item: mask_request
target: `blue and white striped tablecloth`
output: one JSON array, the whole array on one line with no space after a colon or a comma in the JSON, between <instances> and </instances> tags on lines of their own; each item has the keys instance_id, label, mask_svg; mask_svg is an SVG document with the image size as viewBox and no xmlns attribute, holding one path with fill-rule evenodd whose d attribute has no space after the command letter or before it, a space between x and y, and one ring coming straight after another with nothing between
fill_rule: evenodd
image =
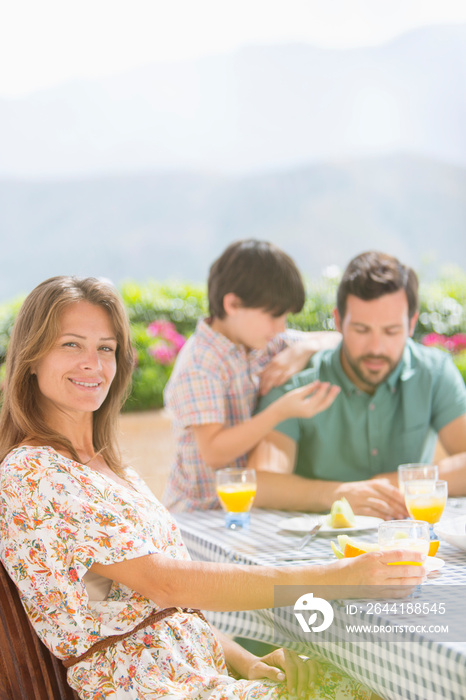
<instances>
[{"instance_id":1,"label":"blue and white striped tablecloth","mask_svg":"<svg viewBox=\"0 0 466 700\"><path fill-rule=\"evenodd\" d=\"M320 656L371 687L373 691L390 700L466 700L466 617L464 621L464 637L446 642L423 636L409 634L396 643L383 641L342 640L339 634L337 615L333 631L326 633L325 641L311 641L297 623L291 608L277 608L269 610L206 613L212 623L226 633L286 646L309 656ZM230 531L225 529L222 511L200 511L175 515L183 537L193 559L212 562L260 565L299 565L305 563L296 559L296 544L302 536L279 529L278 524L284 517L296 517L296 513L286 513L279 511L254 509L251 514L251 527L245 531ZM422 587L423 594L430 586L441 586L442 601L451 590L451 597L466 596L466 554L442 541L438 554L446 563L440 574ZM324 563L334 558L330 548L331 535L323 534L314 539L306 548L303 555L307 562ZM444 516L466 513L466 499L451 500ZM390 622L390 618L372 616L370 621ZM374 538L374 532L357 533L358 537Z\"/></svg>"}]
</instances>

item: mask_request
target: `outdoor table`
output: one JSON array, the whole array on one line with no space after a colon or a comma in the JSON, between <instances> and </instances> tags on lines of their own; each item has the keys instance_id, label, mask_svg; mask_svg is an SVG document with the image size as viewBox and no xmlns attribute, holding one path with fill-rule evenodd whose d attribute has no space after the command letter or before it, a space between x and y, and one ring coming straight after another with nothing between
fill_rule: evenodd
<instances>
[{"instance_id":1,"label":"outdoor table","mask_svg":"<svg viewBox=\"0 0 466 700\"><path fill-rule=\"evenodd\" d=\"M438 554L445 562L444 568L421 587L420 602L426 594L442 600L448 610L460 603L462 611L456 621L461 627L452 640L439 639L436 635L419 634L408 631L396 635L396 641L374 636L367 641L360 635L353 641L343 630L343 620L349 620L346 614L339 619L339 607L343 612L345 603L335 604L335 623L321 636L307 634L298 623L291 606L265 610L233 612L207 612L210 622L227 634L254 639L294 649L300 653L327 660L345 672L369 686L372 690L388 700L466 700L466 617L463 613L466 608L466 554L441 540ZM190 512L175 515L185 543L193 559L214 562L258 565L297 566L307 563L323 564L335 560L329 543L336 535L320 534L304 549L302 562L297 559L296 544L302 536L279 529L277 523L285 517L294 517L301 514L272 510L252 509L250 529L242 531L230 531L225 528L223 512L219 510ZM379 625L400 624L408 628L419 623L419 617L405 614L394 617L384 613L368 615L364 611L354 616L354 623L370 621ZM466 514L466 499L450 499L443 517ZM355 533L355 537L374 540L375 531ZM437 614L432 621L443 622Z\"/></svg>"}]
</instances>

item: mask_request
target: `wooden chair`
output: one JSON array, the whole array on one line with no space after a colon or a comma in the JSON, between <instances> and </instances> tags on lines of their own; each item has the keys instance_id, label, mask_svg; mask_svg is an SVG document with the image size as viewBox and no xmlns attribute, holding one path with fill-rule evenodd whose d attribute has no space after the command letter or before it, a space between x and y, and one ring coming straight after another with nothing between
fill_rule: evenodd
<instances>
[{"instance_id":1,"label":"wooden chair","mask_svg":"<svg viewBox=\"0 0 466 700\"><path fill-rule=\"evenodd\" d=\"M0 700L79 700L79 695L71 689L66 680L66 670L58 659L52 655L39 639L28 620L16 588L2 564L0 562Z\"/></svg>"}]
</instances>

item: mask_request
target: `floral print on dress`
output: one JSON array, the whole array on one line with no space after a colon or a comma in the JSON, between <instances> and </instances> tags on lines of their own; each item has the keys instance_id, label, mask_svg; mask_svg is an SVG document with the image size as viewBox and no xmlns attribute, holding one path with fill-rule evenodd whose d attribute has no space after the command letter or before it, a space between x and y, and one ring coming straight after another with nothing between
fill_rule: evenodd
<instances>
[{"instance_id":1,"label":"floral print on dress","mask_svg":"<svg viewBox=\"0 0 466 700\"><path fill-rule=\"evenodd\" d=\"M9 453L0 467L0 558L19 590L23 604L36 632L49 649L60 659L80 655L99 639L129 631L157 607L152 601L120 584L113 583L106 601L90 601L83 578L93 563L109 564L155 553L179 559L190 559L178 528L168 512L133 470L127 469L128 488L86 466L64 457L50 447L19 447ZM193 700L264 699L277 700L288 697L284 685L266 681L235 680L228 675L221 647L209 625L196 615L180 612L147 627L70 668L67 680L83 700L135 700L155 698ZM367 699L371 694L365 687L341 674L331 666L321 665L319 690L309 696L320 700Z\"/></svg>"}]
</instances>

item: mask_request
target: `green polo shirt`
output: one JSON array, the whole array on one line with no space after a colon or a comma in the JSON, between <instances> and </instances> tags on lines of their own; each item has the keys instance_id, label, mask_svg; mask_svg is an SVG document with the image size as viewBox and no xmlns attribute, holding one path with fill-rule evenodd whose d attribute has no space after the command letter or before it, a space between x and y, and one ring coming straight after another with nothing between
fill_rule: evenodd
<instances>
[{"instance_id":1,"label":"green polo shirt","mask_svg":"<svg viewBox=\"0 0 466 700\"><path fill-rule=\"evenodd\" d=\"M447 352L422 346L409 339L400 362L372 396L360 390L347 377L340 363L340 347L318 353L311 359L310 368L298 373L288 383L271 391L259 401L258 412L290 390L318 379L339 385L342 390L330 408L310 419L290 419L277 425L275 430L287 435L299 444L295 472L303 476L326 480L348 481L363 480L380 473L394 471L399 464L414 462L432 462L438 430L466 412L466 389L462 378Z\"/></svg>"}]
</instances>

